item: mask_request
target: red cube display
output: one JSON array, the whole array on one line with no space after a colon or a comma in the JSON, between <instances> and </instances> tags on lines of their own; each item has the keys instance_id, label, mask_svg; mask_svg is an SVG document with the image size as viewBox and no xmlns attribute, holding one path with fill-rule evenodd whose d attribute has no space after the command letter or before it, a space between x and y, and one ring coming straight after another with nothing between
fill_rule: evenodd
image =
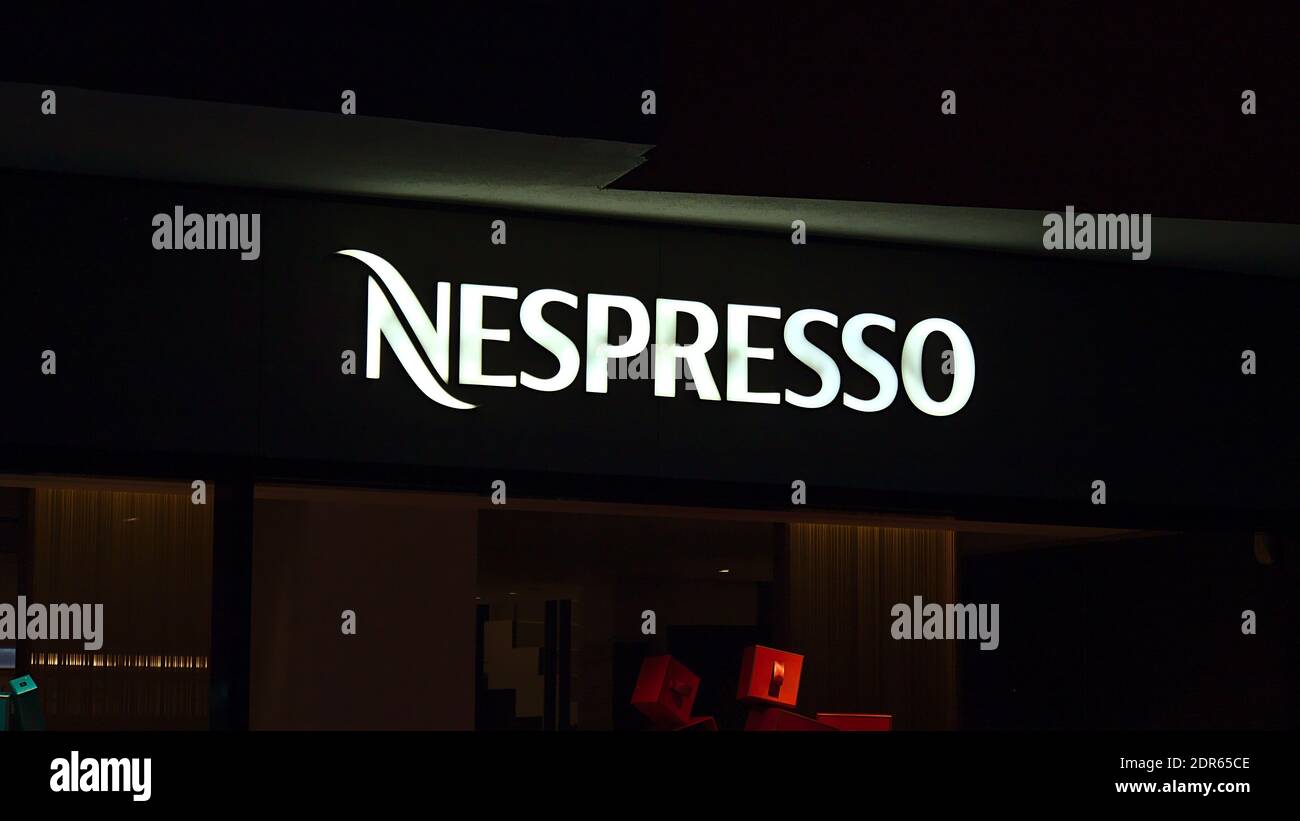
<instances>
[{"instance_id":1,"label":"red cube display","mask_svg":"<svg viewBox=\"0 0 1300 821\"><path fill-rule=\"evenodd\" d=\"M830 725L787 710L771 707L756 707L750 710L745 726L745 731L780 731L784 732L795 731L833 731L837 729Z\"/></svg>"},{"instance_id":2,"label":"red cube display","mask_svg":"<svg viewBox=\"0 0 1300 821\"><path fill-rule=\"evenodd\" d=\"M789 707L796 706L803 656L796 653L755 645L744 649L737 699L743 702Z\"/></svg>"},{"instance_id":3,"label":"red cube display","mask_svg":"<svg viewBox=\"0 0 1300 821\"><path fill-rule=\"evenodd\" d=\"M718 727L714 718L709 715L704 717L693 717L684 725L674 728L673 731L681 732L684 731L701 731L714 732L718 731Z\"/></svg>"},{"instance_id":4,"label":"red cube display","mask_svg":"<svg viewBox=\"0 0 1300 821\"><path fill-rule=\"evenodd\" d=\"M632 704L656 724L663 727L678 727L690 722L692 709L699 687L700 679L686 667L668 655L644 658L632 698Z\"/></svg>"},{"instance_id":5,"label":"red cube display","mask_svg":"<svg viewBox=\"0 0 1300 821\"><path fill-rule=\"evenodd\" d=\"M826 713L818 712L816 716L817 720L834 727L839 730L857 732L888 731L892 730L892 715L884 714Z\"/></svg>"}]
</instances>

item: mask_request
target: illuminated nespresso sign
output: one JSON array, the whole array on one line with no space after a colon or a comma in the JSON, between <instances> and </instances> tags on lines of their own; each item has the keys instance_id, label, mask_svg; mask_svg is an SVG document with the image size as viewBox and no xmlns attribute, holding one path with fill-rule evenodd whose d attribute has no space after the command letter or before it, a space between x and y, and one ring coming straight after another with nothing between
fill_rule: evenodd
<instances>
[{"instance_id":1,"label":"illuminated nespresso sign","mask_svg":"<svg viewBox=\"0 0 1300 821\"><path fill-rule=\"evenodd\" d=\"M587 393L607 393L611 360L639 355L654 339L652 365L655 396L675 397L682 359L702 400L766 404L788 404L802 408L822 408L839 398L846 407L867 413L889 408L898 393L899 376L892 363L865 344L862 334L871 327L895 332L895 319L875 313L858 313L844 322L840 336L845 355L877 381L880 390L872 397L860 397L841 389L841 374L835 359L807 339L806 328L816 322L840 328L838 315L812 307L795 311L785 318L783 336L787 352L818 375L821 389L806 395L791 391L750 391L749 360L775 360L775 348L749 346L750 322L783 318L779 307L744 304L727 304L725 389L720 391L705 356L719 341L719 322L714 310L700 301L661 298L655 300L653 326L647 306L633 296L591 293L585 297L586 319L585 361L575 342L544 319L542 310L552 302L579 309L579 296L557 289L539 289L525 295L519 306L522 332L556 358L559 368L551 375L484 373L483 342L510 342L511 330L483 327L485 299L520 301L517 287L461 284L460 293L458 384L553 392L569 388L583 371ZM386 341L415 385L430 399L449 408L470 409L476 406L455 398L444 385L450 385L451 283L438 282L433 321L401 274L383 258L362 250L338 251L363 263L373 272L368 284L366 377L380 378L381 344ZM901 382L910 402L926 414L945 417L962 409L971 397L975 376L975 356L969 337L956 323L943 318L928 318L917 323L907 332L901 354ZM946 370L953 374L948 397L938 401L928 394L922 378L922 354L927 337L938 332L950 341ZM630 321L631 333L614 344L609 339L610 314L619 310ZM677 342L678 317L685 314L694 320L699 331L692 343Z\"/></svg>"}]
</instances>

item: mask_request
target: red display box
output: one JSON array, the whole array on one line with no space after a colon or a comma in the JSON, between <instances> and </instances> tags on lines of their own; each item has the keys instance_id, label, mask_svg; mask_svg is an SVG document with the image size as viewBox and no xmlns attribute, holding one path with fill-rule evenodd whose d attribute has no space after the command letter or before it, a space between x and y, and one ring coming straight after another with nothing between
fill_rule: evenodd
<instances>
[{"instance_id":1,"label":"red display box","mask_svg":"<svg viewBox=\"0 0 1300 821\"><path fill-rule=\"evenodd\" d=\"M796 706L803 656L798 654L757 645L745 649L742 660L737 699L743 702L789 707Z\"/></svg>"},{"instance_id":2,"label":"red display box","mask_svg":"<svg viewBox=\"0 0 1300 821\"><path fill-rule=\"evenodd\" d=\"M714 718L710 717L696 717L692 718L685 724L679 727L673 728L673 731L699 731L714 732L718 731L718 727Z\"/></svg>"},{"instance_id":3,"label":"red display box","mask_svg":"<svg viewBox=\"0 0 1300 821\"><path fill-rule=\"evenodd\" d=\"M699 688L700 678L669 655L644 658L632 698L632 704L659 727L679 727L691 722L691 711Z\"/></svg>"},{"instance_id":4,"label":"red display box","mask_svg":"<svg viewBox=\"0 0 1300 821\"><path fill-rule=\"evenodd\" d=\"M748 731L811 731L824 732L837 730L833 726L784 709L769 707L755 707L749 712L744 729Z\"/></svg>"},{"instance_id":5,"label":"red display box","mask_svg":"<svg viewBox=\"0 0 1300 821\"><path fill-rule=\"evenodd\" d=\"M820 712L816 714L816 719L841 731L860 732L887 731L892 730L892 715L886 714L825 713Z\"/></svg>"}]
</instances>

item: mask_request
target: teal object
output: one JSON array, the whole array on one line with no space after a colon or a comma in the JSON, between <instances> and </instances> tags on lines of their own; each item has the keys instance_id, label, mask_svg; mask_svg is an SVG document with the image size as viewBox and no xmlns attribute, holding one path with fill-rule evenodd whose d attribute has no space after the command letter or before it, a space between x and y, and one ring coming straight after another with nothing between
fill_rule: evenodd
<instances>
[{"instance_id":1,"label":"teal object","mask_svg":"<svg viewBox=\"0 0 1300 821\"><path fill-rule=\"evenodd\" d=\"M0 689L0 731L5 731L9 729L9 721L11 694Z\"/></svg>"},{"instance_id":2,"label":"teal object","mask_svg":"<svg viewBox=\"0 0 1300 821\"><path fill-rule=\"evenodd\" d=\"M17 718L16 725L17 729L27 731L45 729L43 710L41 706L38 687L30 675L26 675L10 680L9 684L13 692L11 699L14 704L14 709Z\"/></svg>"},{"instance_id":3,"label":"teal object","mask_svg":"<svg viewBox=\"0 0 1300 821\"><path fill-rule=\"evenodd\" d=\"M21 695L38 689L36 684L30 675L26 675L13 679L9 682L15 696Z\"/></svg>"}]
</instances>

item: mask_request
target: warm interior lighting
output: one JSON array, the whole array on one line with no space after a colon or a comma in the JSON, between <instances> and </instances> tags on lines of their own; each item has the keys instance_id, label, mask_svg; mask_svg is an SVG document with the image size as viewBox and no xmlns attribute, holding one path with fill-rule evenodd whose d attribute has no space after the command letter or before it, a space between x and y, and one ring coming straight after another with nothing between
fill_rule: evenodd
<instances>
[{"instance_id":1,"label":"warm interior lighting","mask_svg":"<svg viewBox=\"0 0 1300 821\"><path fill-rule=\"evenodd\" d=\"M30 660L32 667L67 667L185 669L207 669L209 657L201 656L125 654L108 654L37 652L31 654Z\"/></svg>"}]
</instances>

